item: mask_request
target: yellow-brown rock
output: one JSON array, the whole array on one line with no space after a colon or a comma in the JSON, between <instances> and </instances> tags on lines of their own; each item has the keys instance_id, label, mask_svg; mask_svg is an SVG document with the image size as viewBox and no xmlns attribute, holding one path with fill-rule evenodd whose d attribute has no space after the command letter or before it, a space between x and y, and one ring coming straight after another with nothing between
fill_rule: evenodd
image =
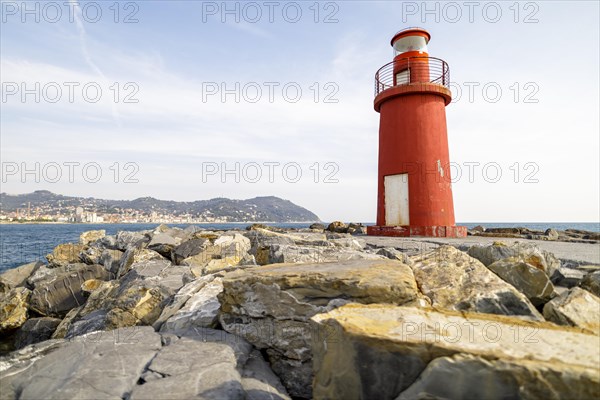
<instances>
[{"instance_id":1,"label":"yellow-brown rock","mask_svg":"<svg viewBox=\"0 0 600 400\"><path fill-rule=\"evenodd\" d=\"M6 332L20 327L26 322L28 315L28 303L31 293L29 289L22 287L10 289L7 293L0 296L0 332Z\"/></svg>"},{"instance_id":2,"label":"yellow-brown rock","mask_svg":"<svg viewBox=\"0 0 600 400\"><path fill-rule=\"evenodd\" d=\"M439 398L450 399L479 398L494 399L517 398L531 399L596 398L600 395L600 367L597 337L572 328L561 329L550 323L529 321L511 317L382 305L364 305L350 304L326 313L313 316L314 331L321 333L313 342L314 368L314 399L428 399Z\"/></svg>"}]
</instances>

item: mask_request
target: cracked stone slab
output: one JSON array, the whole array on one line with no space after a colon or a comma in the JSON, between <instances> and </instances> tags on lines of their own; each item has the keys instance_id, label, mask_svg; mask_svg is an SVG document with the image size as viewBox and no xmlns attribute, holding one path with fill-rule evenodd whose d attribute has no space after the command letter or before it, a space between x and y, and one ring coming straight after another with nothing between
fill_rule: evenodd
<instances>
[{"instance_id":1,"label":"cracked stone slab","mask_svg":"<svg viewBox=\"0 0 600 400\"><path fill-rule=\"evenodd\" d=\"M110 331L98 331L71 340L49 341L27 347L11 354L6 358L0 359L0 383L2 400L77 399L120 399L126 397L136 383L144 369L161 347L161 337L150 327L133 327ZM27 354L33 352L26 361L19 362L19 355L27 359ZM37 354L35 349L42 349Z\"/></svg>"}]
</instances>

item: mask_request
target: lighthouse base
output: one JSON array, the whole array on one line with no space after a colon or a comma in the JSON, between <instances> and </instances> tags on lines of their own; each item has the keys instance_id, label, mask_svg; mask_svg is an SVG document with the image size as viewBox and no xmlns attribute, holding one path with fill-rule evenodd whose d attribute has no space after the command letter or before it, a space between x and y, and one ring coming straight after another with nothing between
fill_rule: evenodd
<instances>
[{"instance_id":1,"label":"lighthouse base","mask_svg":"<svg viewBox=\"0 0 600 400\"><path fill-rule=\"evenodd\" d=\"M410 237L413 236L438 237L454 237L458 238L467 236L467 228L463 226L367 226L367 235L374 236Z\"/></svg>"}]
</instances>

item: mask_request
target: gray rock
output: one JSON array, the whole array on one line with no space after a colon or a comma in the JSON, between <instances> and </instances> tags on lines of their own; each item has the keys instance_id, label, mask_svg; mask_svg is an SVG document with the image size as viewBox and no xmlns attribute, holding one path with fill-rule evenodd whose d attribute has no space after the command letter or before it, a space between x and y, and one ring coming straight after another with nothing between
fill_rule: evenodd
<instances>
[{"instance_id":1,"label":"gray rock","mask_svg":"<svg viewBox=\"0 0 600 400\"><path fill-rule=\"evenodd\" d=\"M561 267L556 270L552 276L552 281L555 285L570 288L574 287L579 285L585 276L587 272L574 268Z\"/></svg>"},{"instance_id":2,"label":"gray rock","mask_svg":"<svg viewBox=\"0 0 600 400\"><path fill-rule=\"evenodd\" d=\"M324 225L320 223L314 223L309 226L310 229L318 230L322 231L326 229L325 225Z\"/></svg>"},{"instance_id":3,"label":"gray rock","mask_svg":"<svg viewBox=\"0 0 600 400\"><path fill-rule=\"evenodd\" d=\"M417 283L422 293L430 299L433 306L452 310L520 316L537 320L544 320L540 314L526 297L512 286L492 272L476 259L450 246L443 246L432 251L412 257L413 264L411 264Z\"/></svg>"},{"instance_id":4,"label":"gray rock","mask_svg":"<svg viewBox=\"0 0 600 400\"><path fill-rule=\"evenodd\" d=\"M203 251L208 240L203 238L196 238L184 242L174 248L171 255L171 259L174 263L179 265L185 259L196 255Z\"/></svg>"},{"instance_id":5,"label":"gray rock","mask_svg":"<svg viewBox=\"0 0 600 400\"><path fill-rule=\"evenodd\" d=\"M549 301L553 297L554 287L549 278L543 270L539 269L519 258L515 257L510 257L495 262L489 265L488 269L492 271L506 282L512 285L523 294L536 306L542 305Z\"/></svg>"},{"instance_id":6,"label":"gray rock","mask_svg":"<svg viewBox=\"0 0 600 400\"><path fill-rule=\"evenodd\" d=\"M104 280L108 279L108 273L101 265L90 265L80 264L75 265L56 274L52 280L41 281L36 284L30 299L30 308L43 316L52 316L61 317L65 315L68 311L85 303L86 299L81 288L83 282L89 279L97 279Z\"/></svg>"},{"instance_id":7,"label":"gray rock","mask_svg":"<svg viewBox=\"0 0 600 400\"><path fill-rule=\"evenodd\" d=\"M137 245L142 246L148 243L150 240L149 236L145 234L146 232L119 231L116 236L116 241L115 245L118 250L125 251L132 247Z\"/></svg>"},{"instance_id":8,"label":"gray rock","mask_svg":"<svg viewBox=\"0 0 600 400\"><path fill-rule=\"evenodd\" d=\"M279 379L270 368L269 364L265 361L260 352L254 350L250 355L242 373L242 385L245 391L248 400L286 400L291 399L286 390Z\"/></svg>"},{"instance_id":9,"label":"gray rock","mask_svg":"<svg viewBox=\"0 0 600 400\"><path fill-rule=\"evenodd\" d=\"M0 281L7 285L10 288L26 286L28 278L37 271L41 267L45 264L37 260L36 262L29 263L6 271L0 274Z\"/></svg>"},{"instance_id":10,"label":"gray rock","mask_svg":"<svg viewBox=\"0 0 600 400\"><path fill-rule=\"evenodd\" d=\"M554 271L561 266L560 261L553 254L538 248L535 244L523 242L516 242L509 246L501 242L496 242L491 245L477 245L473 246L468 250L468 254L482 262L486 266L505 258L513 257L517 257L522 259L526 262L544 271L548 277L552 277Z\"/></svg>"},{"instance_id":11,"label":"gray rock","mask_svg":"<svg viewBox=\"0 0 600 400\"><path fill-rule=\"evenodd\" d=\"M46 317L40 318L31 318L26 321L17 332L15 340L15 348L19 349L29 345L50 339L53 333L61 322L61 319Z\"/></svg>"},{"instance_id":12,"label":"gray rock","mask_svg":"<svg viewBox=\"0 0 600 400\"><path fill-rule=\"evenodd\" d=\"M189 329L193 327L212 328L216 327L218 313L220 309L220 304L217 297L223 290L222 278L216 278L202 287L187 300L184 306L164 322L160 328L161 332L180 331Z\"/></svg>"},{"instance_id":13,"label":"gray rock","mask_svg":"<svg viewBox=\"0 0 600 400\"><path fill-rule=\"evenodd\" d=\"M186 399L195 398L218 399L246 399L238 366L239 357L236 352L228 343L204 341L199 337L183 337L163 347L146 369L154 373L151 379L147 381L143 380L132 389L130 399ZM244 363L247 358L246 352Z\"/></svg>"},{"instance_id":14,"label":"gray rock","mask_svg":"<svg viewBox=\"0 0 600 400\"><path fill-rule=\"evenodd\" d=\"M600 297L600 271L596 271L587 274L583 279L580 285L583 289L585 289L599 297Z\"/></svg>"},{"instance_id":15,"label":"gray rock","mask_svg":"<svg viewBox=\"0 0 600 400\"><path fill-rule=\"evenodd\" d=\"M111 272L112 276L116 277L117 272L118 274L119 265L124 253L122 251L114 249L105 249L101 254L99 264L103 265L107 271Z\"/></svg>"},{"instance_id":16,"label":"gray rock","mask_svg":"<svg viewBox=\"0 0 600 400\"><path fill-rule=\"evenodd\" d=\"M3 399L103 399L117 399L126 398L133 389L143 371L161 347L160 336L150 327L137 327L116 330L109 332L97 332L68 341L46 341L36 347L29 346L11 355L12 359L6 363L8 368L0 372L0 383Z\"/></svg>"},{"instance_id":17,"label":"gray rock","mask_svg":"<svg viewBox=\"0 0 600 400\"><path fill-rule=\"evenodd\" d=\"M152 234L152 238L148 244L148 248L157 252L165 257L170 257L172 251L176 247L181 243L181 239L172 236L166 233L157 233L153 235Z\"/></svg>"},{"instance_id":18,"label":"gray rock","mask_svg":"<svg viewBox=\"0 0 600 400\"><path fill-rule=\"evenodd\" d=\"M402 252L396 249L391 247L377 249L376 253L390 259L395 260L401 261L405 264L410 265L412 261L408 254Z\"/></svg>"},{"instance_id":19,"label":"gray rock","mask_svg":"<svg viewBox=\"0 0 600 400\"><path fill-rule=\"evenodd\" d=\"M544 306L543 314L546 319L560 325L575 326L600 336L600 298L585 290L578 287L573 287L568 291L553 299Z\"/></svg>"}]
</instances>

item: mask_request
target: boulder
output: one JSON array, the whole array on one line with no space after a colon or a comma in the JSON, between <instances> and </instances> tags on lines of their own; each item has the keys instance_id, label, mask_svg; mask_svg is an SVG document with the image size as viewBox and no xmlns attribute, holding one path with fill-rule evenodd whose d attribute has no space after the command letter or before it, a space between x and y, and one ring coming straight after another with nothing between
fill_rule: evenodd
<instances>
[{"instance_id":1,"label":"boulder","mask_svg":"<svg viewBox=\"0 0 600 400\"><path fill-rule=\"evenodd\" d=\"M44 341L50 339L52 335L62 320L57 318L45 317L39 318L31 318L26 321L17 332L15 340L15 348L18 349L22 348L28 345Z\"/></svg>"},{"instance_id":2,"label":"boulder","mask_svg":"<svg viewBox=\"0 0 600 400\"><path fill-rule=\"evenodd\" d=\"M545 236L546 234L547 240L557 240L559 237L559 233L555 229L549 228L544 232Z\"/></svg>"},{"instance_id":3,"label":"boulder","mask_svg":"<svg viewBox=\"0 0 600 400\"><path fill-rule=\"evenodd\" d=\"M185 259L196 255L203 251L208 240L203 238L197 238L195 239L191 239L182 243L173 249L171 256L171 260L176 264L180 264Z\"/></svg>"},{"instance_id":4,"label":"boulder","mask_svg":"<svg viewBox=\"0 0 600 400\"><path fill-rule=\"evenodd\" d=\"M241 381L241 376L237 368L237 358L232 348L226 344L206 342L186 337L175 341L162 349L147 367L147 371L152 372L150 380L145 374L146 379L142 378L139 384L134 387L128 399L132 400L153 399L161 400L201 398L224 399L237 399L242 400L246 398Z\"/></svg>"},{"instance_id":5,"label":"boulder","mask_svg":"<svg viewBox=\"0 0 600 400\"><path fill-rule=\"evenodd\" d=\"M150 327L136 327L104 332L97 332L68 341L52 340L30 346L11 354L10 358L5 361L8 368L0 372L0 387L2 387L2 399L116 399L127 398L135 387L143 371L161 348L161 337Z\"/></svg>"},{"instance_id":6,"label":"boulder","mask_svg":"<svg viewBox=\"0 0 600 400\"><path fill-rule=\"evenodd\" d=\"M580 284L581 288L585 289L599 297L600 297L600 271L596 271L587 274L582 280Z\"/></svg>"},{"instance_id":7,"label":"boulder","mask_svg":"<svg viewBox=\"0 0 600 400\"><path fill-rule=\"evenodd\" d=\"M146 262L153 260L157 260L166 261L164 257L155 251L141 247L137 246L133 246L128 249L122 256L120 260L117 275L118 279L119 278L125 275L131 268L134 263L140 265Z\"/></svg>"},{"instance_id":8,"label":"boulder","mask_svg":"<svg viewBox=\"0 0 600 400\"><path fill-rule=\"evenodd\" d=\"M190 297L182 308L164 322L160 328L161 332L180 331L184 331L194 327L207 328L213 328L216 326L218 313L220 308L220 304L217 297L223 290L222 278L216 278L207 284Z\"/></svg>"},{"instance_id":9,"label":"boulder","mask_svg":"<svg viewBox=\"0 0 600 400\"><path fill-rule=\"evenodd\" d=\"M348 226L344 223L340 221L334 221L328 225L327 230L331 232L342 233L346 233L348 228Z\"/></svg>"},{"instance_id":10,"label":"boulder","mask_svg":"<svg viewBox=\"0 0 600 400\"><path fill-rule=\"evenodd\" d=\"M324 225L321 223L314 223L310 225L309 228L310 229L322 231L326 229L325 225Z\"/></svg>"},{"instance_id":11,"label":"boulder","mask_svg":"<svg viewBox=\"0 0 600 400\"><path fill-rule=\"evenodd\" d=\"M215 279L215 275L207 275L194 280L193 280L182 287L173 297L169 304L164 308L159 317L153 324L154 328L158 331L165 322L179 311L186 303L194 295Z\"/></svg>"},{"instance_id":12,"label":"boulder","mask_svg":"<svg viewBox=\"0 0 600 400\"><path fill-rule=\"evenodd\" d=\"M387 258L400 261L408 265L411 265L412 261L409 256L405 253L400 251L395 248L391 247L387 247L376 250L376 254L381 255Z\"/></svg>"},{"instance_id":13,"label":"boulder","mask_svg":"<svg viewBox=\"0 0 600 400\"><path fill-rule=\"evenodd\" d=\"M106 249L102 251L99 261L99 264L103 265L105 269L111 273L113 277L116 277L119 269L120 262L122 258L124 253L122 251L114 249Z\"/></svg>"},{"instance_id":14,"label":"boulder","mask_svg":"<svg viewBox=\"0 0 600 400\"><path fill-rule=\"evenodd\" d=\"M116 236L116 240L115 245L116 249L123 251L127 251L130 247L143 246L149 242L150 240L149 236L144 232L119 231Z\"/></svg>"},{"instance_id":15,"label":"boulder","mask_svg":"<svg viewBox=\"0 0 600 400\"><path fill-rule=\"evenodd\" d=\"M269 264L280 263L313 263L338 262L352 260L374 260L385 258L379 255L369 253L359 250L348 248L313 246L279 245L273 245L268 248L268 257L262 255L261 259Z\"/></svg>"},{"instance_id":16,"label":"boulder","mask_svg":"<svg viewBox=\"0 0 600 400\"><path fill-rule=\"evenodd\" d=\"M555 285L570 288L578 286L586 275L586 271L574 268L563 267L559 267L552 276L552 281Z\"/></svg>"},{"instance_id":17,"label":"boulder","mask_svg":"<svg viewBox=\"0 0 600 400\"><path fill-rule=\"evenodd\" d=\"M39 314L44 316L61 317L65 316L69 310L85 303L86 299L81 287L84 282L89 279L99 279L104 280L108 279L108 273L102 266L98 265L75 264L58 270L53 279L41 281L35 284L35 288L32 292L29 307Z\"/></svg>"},{"instance_id":18,"label":"boulder","mask_svg":"<svg viewBox=\"0 0 600 400\"><path fill-rule=\"evenodd\" d=\"M543 305L554 297L554 286L544 271L526 262L522 259L517 257L510 257L495 262L489 265L488 268L506 282L513 286L527 297L532 303L535 306Z\"/></svg>"},{"instance_id":19,"label":"boulder","mask_svg":"<svg viewBox=\"0 0 600 400\"><path fill-rule=\"evenodd\" d=\"M258 351L254 350L250 355L242 373L242 385L246 393L248 399L255 400L263 399L266 400L291 400L285 388L277 376L273 372L269 365Z\"/></svg>"},{"instance_id":20,"label":"boulder","mask_svg":"<svg viewBox=\"0 0 600 400\"><path fill-rule=\"evenodd\" d=\"M420 295L410 267L397 261L382 259L349 261L336 263L296 264L276 264L239 270L226 274L223 279L223 291L219 296L221 311L219 318L222 327L227 331L243 337L258 348L266 350L273 368L292 396L309 398L311 394L311 358L310 343L311 333L308 320L311 316L349 302L403 304L417 302Z\"/></svg>"},{"instance_id":21,"label":"boulder","mask_svg":"<svg viewBox=\"0 0 600 400\"><path fill-rule=\"evenodd\" d=\"M4 271L0 276L0 282L6 285L10 288L21 287L27 285L27 279L33 274L41 267L44 266L44 262L36 261L11 269Z\"/></svg>"},{"instance_id":22,"label":"boulder","mask_svg":"<svg viewBox=\"0 0 600 400\"><path fill-rule=\"evenodd\" d=\"M2 333L16 329L22 326L28 318L28 305L31 293L31 291L24 287L16 287L3 294L0 294L0 333Z\"/></svg>"},{"instance_id":23,"label":"boulder","mask_svg":"<svg viewBox=\"0 0 600 400\"><path fill-rule=\"evenodd\" d=\"M81 233L79 239L79 243L83 245L88 245L93 242L101 239L106 236L106 231L104 230L91 230L93 231L88 231Z\"/></svg>"},{"instance_id":24,"label":"boulder","mask_svg":"<svg viewBox=\"0 0 600 400\"><path fill-rule=\"evenodd\" d=\"M46 258L49 264L48 265L50 268L63 267L69 264L79 263L83 260L80 259L80 253L85 250L85 246L81 244L69 243L64 243L66 244L61 244L54 248L53 252L47 255Z\"/></svg>"},{"instance_id":25,"label":"boulder","mask_svg":"<svg viewBox=\"0 0 600 400\"><path fill-rule=\"evenodd\" d=\"M565 325L578 327L590 332L600 335L600 298L585 290L578 287L573 287L568 291L553 299L544 306L543 314L546 319L560 325Z\"/></svg>"},{"instance_id":26,"label":"boulder","mask_svg":"<svg viewBox=\"0 0 600 400\"><path fill-rule=\"evenodd\" d=\"M412 268L418 285L422 293L430 299L433 307L459 311L465 311L495 314L514 315L539 320L544 319L526 297L512 286L501 279L487 268L478 260L451 246L443 246L437 249L412 257Z\"/></svg>"},{"instance_id":27,"label":"boulder","mask_svg":"<svg viewBox=\"0 0 600 400\"><path fill-rule=\"evenodd\" d=\"M147 245L148 248L157 252L165 257L170 257L171 253L175 247L181 244L182 240L181 238L171 236L170 234L159 232L161 233L155 233L150 241Z\"/></svg>"},{"instance_id":28,"label":"boulder","mask_svg":"<svg viewBox=\"0 0 600 400\"><path fill-rule=\"evenodd\" d=\"M501 242L495 242L490 245L477 245L473 246L468 250L468 254L482 262L486 266L505 258L514 257L518 257L522 259L526 262L544 271L548 277L552 277L554 271L560 267L561 263L553 254L544 250L540 250L535 244L524 242L516 242L509 246Z\"/></svg>"},{"instance_id":29,"label":"boulder","mask_svg":"<svg viewBox=\"0 0 600 400\"><path fill-rule=\"evenodd\" d=\"M326 313L313 316L313 331L321 334L313 336L314 375L314 398L372 399L449 399L478 398L495 399L518 398L538 399L561 398L597 398L600 394L600 371L597 358L597 337L572 329L558 329L550 323L525 321L518 318L384 305L367 305L349 304Z\"/></svg>"},{"instance_id":30,"label":"boulder","mask_svg":"<svg viewBox=\"0 0 600 400\"><path fill-rule=\"evenodd\" d=\"M366 228L366 227L359 223L360 224L354 223L349 223L345 231L346 233L354 235L358 235L365 234L367 233Z\"/></svg>"}]
</instances>

